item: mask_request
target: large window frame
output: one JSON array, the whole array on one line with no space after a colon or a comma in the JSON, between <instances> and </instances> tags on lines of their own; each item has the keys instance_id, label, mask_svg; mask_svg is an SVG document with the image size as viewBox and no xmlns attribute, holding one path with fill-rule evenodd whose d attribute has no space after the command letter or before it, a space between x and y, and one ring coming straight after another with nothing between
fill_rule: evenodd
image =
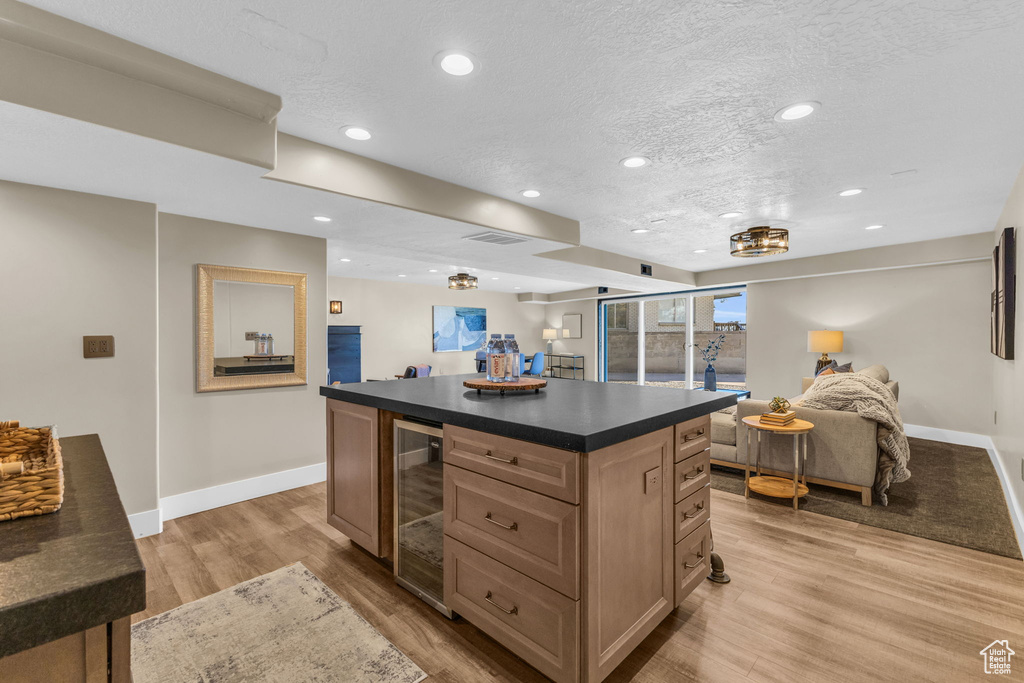
<instances>
[{"instance_id":1,"label":"large window frame","mask_svg":"<svg viewBox=\"0 0 1024 683\"><path fill-rule=\"evenodd\" d=\"M646 345L645 302L678 299L686 299L685 308L685 322L662 322L660 306L658 323L665 325L685 325L685 389L693 389L694 379L695 353L694 336L695 330L694 303L697 298L721 294L746 292L746 285L660 293L626 297L598 299L598 381L607 381L607 348L606 307L610 305L637 302L638 315L637 328L637 385L646 384L646 366L645 351Z\"/></svg>"}]
</instances>

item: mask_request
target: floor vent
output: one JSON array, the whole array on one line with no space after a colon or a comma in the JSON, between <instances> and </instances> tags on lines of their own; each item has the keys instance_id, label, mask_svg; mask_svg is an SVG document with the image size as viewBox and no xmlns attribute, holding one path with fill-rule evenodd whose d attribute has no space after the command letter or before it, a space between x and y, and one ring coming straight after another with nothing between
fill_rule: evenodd
<instances>
[{"instance_id":1,"label":"floor vent","mask_svg":"<svg viewBox=\"0 0 1024 683\"><path fill-rule=\"evenodd\" d=\"M503 246L520 243L528 241L527 238L496 232L485 232L478 234L464 237L465 240L474 241Z\"/></svg>"}]
</instances>

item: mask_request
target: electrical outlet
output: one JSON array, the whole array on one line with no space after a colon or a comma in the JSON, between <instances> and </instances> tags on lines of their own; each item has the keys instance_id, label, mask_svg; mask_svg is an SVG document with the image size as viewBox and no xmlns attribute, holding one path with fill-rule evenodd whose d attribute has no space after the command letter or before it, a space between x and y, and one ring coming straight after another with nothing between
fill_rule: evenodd
<instances>
[{"instance_id":1,"label":"electrical outlet","mask_svg":"<svg viewBox=\"0 0 1024 683\"><path fill-rule=\"evenodd\" d=\"M645 490L644 488L645 495L660 491L660 478L661 468L657 467L650 470L645 473Z\"/></svg>"},{"instance_id":2,"label":"electrical outlet","mask_svg":"<svg viewBox=\"0 0 1024 683\"><path fill-rule=\"evenodd\" d=\"M114 337L110 335L102 336L83 336L83 358L108 357L114 357Z\"/></svg>"}]
</instances>

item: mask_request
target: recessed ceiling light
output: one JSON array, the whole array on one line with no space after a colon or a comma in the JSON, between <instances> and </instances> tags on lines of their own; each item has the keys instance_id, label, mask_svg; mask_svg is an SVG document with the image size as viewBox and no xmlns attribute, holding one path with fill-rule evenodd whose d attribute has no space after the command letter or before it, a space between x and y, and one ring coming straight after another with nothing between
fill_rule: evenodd
<instances>
[{"instance_id":1,"label":"recessed ceiling light","mask_svg":"<svg viewBox=\"0 0 1024 683\"><path fill-rule=\"evenodd\" d=\"M707 252L709 250L705 249L698 249L693 251L693 253L698 254L702 254Z\"/></svg>"},{"instance_id":2,"label":"recessed ceiling light","mask_svg":"<svg viewBox=\"0 0 1024 683\"><path fill-rule=\"evenodd\" d=\"M645 228L636 228L631 230L632 233L637 234L641 234L650 232L650 230Z\"/></svg>"},{"instance_id":3,"label":"recessed ceiling light","mask_svg":"<svg viewBox=\"0 0 1024 683\"><path fill-rule=\"evenodd\" d=\"M362 141L370 139L372 137L369 131L363 128L354 126L350 126L343 129L346 136L352 139Z\"/></svg>"},{"instance_id":4,"label":"recessed ceiling light","mask_svg":"<svg viewBox=\"0 0 1024 683\"><path fill-rule=\"evenodd\" d=\"M719 215L720 218L731 218L738 217L742 215L742 213L737 211L729 211Z\"/></svg>"},{"instance_id":5,"label":"recessed ceiling light","mask_svg":"<svg viewBox=\"0 0 1024 683\"><path fill-rule=\"evenodd\" d=\"M879 229L884 227L884 225L879 224L877 225L871 225L866 227L865 229L868 230L874 230Z\"/></svg>"},{"instance_id":6,"label":"recessed ceiling light","mask_svg":"<svg viewBox=\"0 0 1024 683\"><path fill-rule=\"evenodd\" d=\"M515 286L514 289L517 290L521 289L521 287L517 286Z\"/></svg>"},{"instance_id":7,"label":"recessed ceiling light","mask_svg":"<svg viewBox=\"0 0 1024 683\"><path fill-rule=\"evenodd\" d=\"M499 280L499 277L493 277L490 279L495 280Z\"/></svg>"},{"instance_id":8,"label":"recessed ceiling light","mask_svg":"<svg viewBox=\"0 0 1024 683\"><path fill-rule=\"evenodd\" d=\"M652 162L649 158L641 156L631 156L621 160L620 164L628 168L636 168L644 166Z\"/></svg>"},{"instance_id":9,"label":"recessed ceiling light","mask_svg":"<svg viewBox=\"0 0 1024 683\"><path fill-rule=\"evenodd\" d=\"M330 217L322 215L315 215L317 216L313 216L313 220L320 222L325 222L323 223L331 222L332 219Z\"/></svg>"},{"instance_id":10,"label":"recessed ceiling light","mask_svg":"<svg viewBox=\"0 0 1024 683\"><path fill-rule=\"evenodd\" d=\"M837 193L842 197L854 196L859 194L863 192L863 188L852 188Z\"/></svg>"},{"instance_id":11,"label":"recessed ceiling light","mask_svg":"<svg viewBox=\"0 0 1024 683\"><path fill-rule=\"evenodd\" d=\"M408 277L404 274L399 274L398 277L403 278Z\"/></svg>"},{"instance_id":12,"label":"recessed ceiling light","mask_svg":"<svg viewBox=\"0 0 1024 683\"><path fill-rule=\"evenodd\" d=\"M434 273L438 272L437 269L429 269L428 273L429 272Z\"/></svg>"},{"instance_id":13,"label":"recessed ceiling light","mask_svg":"<svg viewBox=\"0 0 1024 683\"><path fill-rule=\"evenodd\" d=\"M819 102L811 101L789 105L779 110L774 116L775 121L785 122L794 121L809 116L822 106Z\"/></svg>"},{"instance_id":14,"label":"recessed ceiling light","mask_svg":"<svg viewBox=\"0 0 1024 683\"><path fill-rule=\"evenodd\" d=\"M452 50L449 50L438 53L435 57L435 62L442 70L451 75L456 76L464 76L469 74L474 71L475 65L475 61L470 54L462 51Z\"/></svg>"},{"instance_id":15,"label":"recessed ceiling light","mask_svg":"<svg viewBox=\"0 0 1024 683\"><path fill-rule=\"evenodd\" d=\"M526 189L528 190L523 190L519 193L524 197L529 198L535 198L540 196L540 191L534 190Z\"/></svg>"},{"instance_id":16,"label":"recessed ceiling light","mask_svg":"<svg viewBox=\"0 0 1024 683\"><path fill-rule=\"evenodd\" d=\"M349 262L352 260L348 258L342 258L338 260L341 262Z\"/></svg>"}]
</instances>

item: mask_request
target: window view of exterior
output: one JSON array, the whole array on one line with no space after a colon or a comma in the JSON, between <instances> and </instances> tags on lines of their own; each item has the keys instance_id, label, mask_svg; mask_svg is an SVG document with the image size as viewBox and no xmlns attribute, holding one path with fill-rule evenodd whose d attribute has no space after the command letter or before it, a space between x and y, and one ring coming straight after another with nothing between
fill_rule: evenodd
<instances>
[{"instance_id":1,"label":"window view of exterior","mask_svg":"<svg viewBox=\"0 0 1024 683\"><path fill-rule=\"evenodd\" d=\"M639 302L609 303L605 305L606 332L604 350L606 362L606 381L687 388L687 356L692 354L692 388L701 389L706 365L697 349L705 347L709 341L724 338L715 363L719 389L744 389L746 385L746 292L741 290L704 295L694 294ZM692 307L692 347L688 347L688 307ZM642 335L643 341L643 361L639 352Z\"/></svg>"}]
</instances>

